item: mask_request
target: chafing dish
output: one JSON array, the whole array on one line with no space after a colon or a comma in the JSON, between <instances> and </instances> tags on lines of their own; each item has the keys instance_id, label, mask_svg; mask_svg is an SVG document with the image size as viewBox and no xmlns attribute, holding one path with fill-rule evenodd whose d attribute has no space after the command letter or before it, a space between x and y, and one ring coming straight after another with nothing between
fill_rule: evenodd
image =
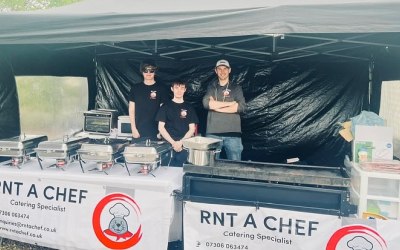
<instances>
[{"instance_id":1,"label":"chafing dish","mask_svg":"<svg viewBox=\"0 0 400 250\"><path fill-rule=\"evenodd\" d=\"M97 171L103 171L107 174L106 170L110 169L112 167L116 164L117 159L122 158L122 153L125 147L130 144L128 140L115 139L105 138L103 139L90 139L90 141L82 144L80 149L76 150L79 156L79 162L83 173L84 169L82 163L91 162L97 162Z\"/></svg>"},{"instance_id":2,"label":"chafing dish","mask_svg":"<svg viewBox=\"0 0 400 250\"><path fill-rule=\"evenodd\" d=\"M148 163L159 162L161 159L161 155L166 152L170 152L171 148L171 145L165 141L161 141L157 142L147 142L132 144L126 147L123 154L126 162L129 163Z\"/></svg>"},{"instance_id":3,"label":"chafing dish","mask_svg":"<svg viewBox=\"0 0 400 250\"><path fill-rule=\"evenodd\" d=\"M144 174L148 174L156 169L169 158L172 146L168 142L164 141L154 141L146 140L148 141L133 144L125 147L123 155L125 160L125 164L128 163L141 164L141 169L139 172Z\"/></svg>"},{"instance_id":4,"label":"chafing dish","mask_svg":"<svg viewBox=\"0 0 400 250\"><path fill-rule=\"evenodd\" d=\"M22 136L17 136L5 139L0 140L0 156L11 157L11 165L19 167L28 160L29 160L31 155L35 153L34 150L40 142L47 140L47 136L43 135L20 135Z\"/></svg>"},{"instance_id":5,"label":"chafing dish","mask_svg":"<svg viewBox=\"0 0 400 250\"><path fill-rule=\"evenodd\" d=\"M62 139L50 141L44 141L39 143L38 147L33 150L36 152L39 164L43 170L42 162L43 159L55 159L56 163L50 166L55 166L63 169L70 164L69 163L77 159L77 151L81 146L82 143L86 142L90 139L86 137L68 137L66 136Z\"/></svg>"}]
</instances>

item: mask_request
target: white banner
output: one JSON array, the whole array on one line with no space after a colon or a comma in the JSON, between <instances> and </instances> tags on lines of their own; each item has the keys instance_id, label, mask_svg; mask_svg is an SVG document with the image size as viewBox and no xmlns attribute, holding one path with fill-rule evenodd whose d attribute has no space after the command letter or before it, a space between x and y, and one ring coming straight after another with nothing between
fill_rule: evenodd
<instances>
[{"instance_id":1,"label":"white banner","mask_svg":"<svg viewBox=\"0 0 400 250\"><path fill-rule=\"evenodd\" d=\"M5 174L0 177L0 236L21 241L59 249L167 249L169 229L173 215L174 199L171 194L150 188L134 189L118 187L111 182L95 183L88 184L83 181L68 181L54 180L50 178L35 178L28 176L14 174L10 175Z\"/></svg>"},{"instance_id":2,"label":"white banner","mask_svg":"<svg viewBox=\"0 0 400 250\"><path fill-rule=\"evenodd\" d=\"M268 249L291 250L385 250L400 250L400 223L396 221L369 220L342 218L335 216L275 209L238 206L219 205L189 202L184 202L184 250L207 249L236 249L255 250Z\"/></svg>"}]
</instances>

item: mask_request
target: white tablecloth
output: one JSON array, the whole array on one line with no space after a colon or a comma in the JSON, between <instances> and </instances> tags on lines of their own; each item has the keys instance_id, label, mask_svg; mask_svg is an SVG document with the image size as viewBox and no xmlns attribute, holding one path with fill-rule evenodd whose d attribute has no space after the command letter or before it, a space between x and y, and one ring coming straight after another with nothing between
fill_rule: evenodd
<instances>
[{"instance_id":1,"label":"white tablecloth","mask_svg":"<svg viewBox=\"0 0 400 250\"><path fill-rule=\"evenodd\" d=\"M28 187L34 183L39 187L45 183L64 183L63 186L82 186L87 185L97 190L102 188L106 194L117 192L123 192L135 194L131 196L138 200L143 209L148 208L156 210L162 209L171 211L163 211L163 217L166 214L170 216L169 232L160 232L166 237L161 237L157 235L158 240L164 238L170 241L182 240L182 212L181 201L179 201L172 196L174 190L180 190L182 187L182 177L183 173L182 168L168 167L160 167L150 174L146 175L139 173L140 165L134 164L128 164L127 166L131 175L129 175L124 163L114 165L111 169L107 170L107 174L97 170L95 162L82 163L84 171L83 173L78 161L72 162L62 170L56 167L48 167L55 163L55 160L49 159L42 161L43 171L36 158L32 158L19 168L10 166L8 161L0 163L0 188L2 192L0 194L10 199L14 199L11 193L4 190L5 186L11 183L25 183L21 187L20 196L25 195L32 190L23 191L24 186ZM28 242L35 242L40 245L57 247L63 249L80 249L80 247L72 247L68 246L53 245L46 241L42 242L41 240L33 241L28 237L26 240L21 234L5 233L0 230L0 236ZM141 211L146 218L156 215L160 211ZM144 242L152 242L149 239L145 240L145 236L150 234L144 230L142 240L143 246L135 249L146 249ZM160 204L155 204L158 200L154 200L156 196L163 197ZM11 210L10 207L0 205L0 210ZM0 220L12 219L15 220L19 218L8 218L0 215ZM39 216L47 217L46 212ZM153 204L144 204L149 201ZM0 228L5 226L4 221ZM164 202L168 200L172 200L172 202ZM146 228L145 224L142 228ZM32 193L29 198L32 198Z\"/></svg>"}]
</instances>

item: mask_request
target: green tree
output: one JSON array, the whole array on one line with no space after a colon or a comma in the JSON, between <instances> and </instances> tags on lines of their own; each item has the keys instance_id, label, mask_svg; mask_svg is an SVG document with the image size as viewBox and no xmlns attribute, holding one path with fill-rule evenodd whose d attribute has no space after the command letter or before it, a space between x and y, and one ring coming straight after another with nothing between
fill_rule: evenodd
<instances>
[{"instance_id":1,"label":"green tree","mask_svg":"<svg viewBox=\"0 0 400 250\"><path fill-rule=\"evenodd\" d=\"M58 7L70 4L81 1L83 0L0 0L0 11L2 12L13 11L24 11L41 10L56 7Z\"/></svg>"}]
</instances>

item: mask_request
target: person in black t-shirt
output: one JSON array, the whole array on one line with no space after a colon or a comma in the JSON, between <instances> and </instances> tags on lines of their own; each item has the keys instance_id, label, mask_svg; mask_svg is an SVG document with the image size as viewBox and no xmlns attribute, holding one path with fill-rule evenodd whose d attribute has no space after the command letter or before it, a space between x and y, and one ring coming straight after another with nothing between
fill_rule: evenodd
<instances>
[{"instance_id":1,"label":"person in black t-shirt","mask_svg":"<svg viewBox=\"0 0 400 250\"><path fill-rule=\"evenodd\" d=\"M155 81L155 75L157 67L154 61L149 60L142 62L140 68L143 75L143 82L135 84L132 87L129 94L129 114L133 140L135 142L148 139L153 140L157 140L158 129L155 117L161 105L167 101L168 101L167 87Z\"/></svg>"},{"instance_id":2,"label":"person in black t-shirt","mask_svg":"<svg viewBox=\"0 0 400 250\"><path fill-rule=\"evenodd\" d=\"M183 148L182 139L186 139L192 137L195 132L195 127L198 122L198 118L194 109L190 104L185 102L183 97L186 90L186 83L181 81L174 81L171 87L174 96L172 100L164 104L157 113L156 119L158 122L158 129L163 138L171 144L173 149L173 153L171 161L169 165L172 166L182 167L188 157L188 151Z\"/></svg>"}]
</instances>

